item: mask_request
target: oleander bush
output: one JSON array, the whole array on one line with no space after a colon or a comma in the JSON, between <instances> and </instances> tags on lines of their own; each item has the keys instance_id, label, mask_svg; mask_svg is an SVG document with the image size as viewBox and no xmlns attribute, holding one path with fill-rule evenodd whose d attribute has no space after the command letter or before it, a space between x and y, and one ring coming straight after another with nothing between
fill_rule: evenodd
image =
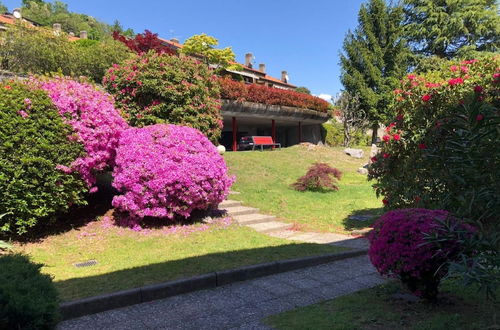
<instances>
[{"instance_id":1,"label":"oleander bush","mask_svg":"<svg viewBox=\"0 0 500 330\"><path fill-rule=\"evenodd\" d=\"M115 162L116 150L121 132L126 129L128 125L114 106L113 97L89 83L75 81L68 78L58 77L60 78L33 80L33 85L38 86L47 92L63 120L73 128L74 133L70 135L70 139L82 143L86 153L80 157L74 158L69 166L60 165L59 169L66 173L78 172L87 184L91 192L96 191L96 175L100 172L113 169Z\"/></svg>"},{"instance_id":2,"label":"oleander bush","mask_svg":"<svg viewBox=\"0 0 500 330\"><path fill-rule=\"evenodd\" d=\"M221 98L225 99L260 103L272 105L278 105L310 109L327 113L332 109L332 105L328 102L320 98L303 93L290 90L286 90L254 84L247 85L243 82L235 81L229 78L220 78L219 80L221 87Z\"/></svg>"},{"instance_id":3,"label":"oleander bush","mask_svg":"<svg viewBox=\"0 0 500 330\"><path fill-rule=\"evenodd\" d=\"M138 127L161 123L168 123L192 127L199 130L215 143L220 136L222 127L222 119L220 111L219 89L217 79L209 68L195 59L183 55L177 56L151 51L120 65L116 65L109 69L102 82L106 88L115 98L118 107L124 110L124 114L131 126Z\"/></svg>"},{"instance_id":4,"label":"oleander bush","mask_svg":"<svg viewBox=\"0 0 500 330\"><path fill-rule=\"evenodd\" d=\"M100 41L81 40L75 41L70 41L67 34L63 33L57 37L52 30L43 28L32 28L21 25L13 25L3 32L0 41L0 68L6 70L22 74L46 74L59 73L71 77L87 76L95 82L101 82L102 78L109 67L116 63L120 63L134 55L123 44L110 38Z\"/></svg>"},{"instance_id":5,"label":"oleander bush","mask_svg":"<svg viewBox=\"0 0 500 330\"><path fill-rule=\"evenodd\" d=\"M22 234L39 222L52 220L57 213L65 211L73 204L84 204L85 182L76 173L66 173L58 168L70 166L75 159L86 156L82 145L67 138L73 134L71 126L65 124L46 92L18 82L5 82L0 85L0 214L5 214L0 220L0 231Z\"/></svg>"},{"instance_id":6,"label":"oleander bush","mask_svg":"<svg viewBox=\"0 0 500 330\"><path fill-rule=\"evenodd\" d=\"M16 254L0 256L0 329L54 329L60 319L59 310L58 294L50 276L40 273L41 264L32 263L27 256Z\"/></svg>"},{"instance_id":7,"label":"oleander bush","mask_svg":"<svg viewBox=\"0 0 500 330\"><path fill-rule=\"evenodd\" d=\"M145 217L152 217L171 220L189 217L194 210L205 210L216 206L225 199L233 180L228 174L224 160L218 153L216 147L199 131L190 127L162 124L158 124L141 128L130 128L122 133L117 151L116 166L113 173L114 179L113 186L120 192L113 200L113 206L119 210L128 214L132 219L141 219Z\"/></svg>"},{"instance_id":8,"label":"oleander bush","mask_svg":"<svg viewBox=\"0 0 500 330\"><path fill-rule=\"evenodd\" d=\"M314 163L308 170L306 174L298 179L292 186L295 190L300 191L319 191L324 192L331 191L335 191L339 189L337 183L337 181L341 179L342 173L339 169L333 168L329 165L325 163Z\"/></svg>"},{"instance_id":9,"label":"oleander bush","mask_svg":"<svg viewBox=\"0 0 500 330\"><path fill-rule=\"evenodd\" d=\"M373 231L369 235L370 244L369 255L371 261L380 274L400 279L414 294L429 300L435 300L438 293L438 287L441 280L447 273L447 263L457 259L463 247L459 241L449 240L440 240L440 246L427 242L426 238L430 236L445 237L446 233L443 223L453 223L457 227L467 231L472 235L472 228L452 217L448 211L411 208L410 209L396 210L387 212L375 223Z\"/></svg>"}]
</instances>

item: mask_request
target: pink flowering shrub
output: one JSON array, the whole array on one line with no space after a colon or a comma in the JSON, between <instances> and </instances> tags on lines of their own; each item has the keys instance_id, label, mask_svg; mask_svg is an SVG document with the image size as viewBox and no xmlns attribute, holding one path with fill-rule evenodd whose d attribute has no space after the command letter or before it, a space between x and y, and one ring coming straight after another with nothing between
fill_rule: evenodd
<instances>
[{"instance_id":1,"label":"pink flowering shrub","mask_svg":"<svg viewBox=\"0 0 500 330\"><path fill-rule=\"evenodd\" d=\"M117 151L113 185L121 194L113 198L113 206L119 210L128 213L131 218L139 219L146 217L173 219L178 216L188 218L193 210L203 210L214 207L224 200L233 181L228 175L224 159L218 154L214 145L199 131L190 127L162 124L158 124L141 128L130 128L122 133Z\"/></svg>"},{"instance_id":2,"label":"pink flowering shrub","mask_svg":"<svg viewBox=\"0 0 500 330\"><path fill-rule=\"evenodd\" d=\"M61 165L57 168L66 173L74 171L78 172L90 188L91 192L95 191L96 173L113 167L115 162L116 148L118 143L120 132L128 127L128 125L114 106L113 99L109 94L99 90L93 85L86 83L82 83L66 78L56 78L48 80L41 80L34 82L48 93L59 113L67 124L71 125L75 133L69 139L81 141L87 154L74 160L69 167Z\"/></svg>"},{"instance_id":3,"label":"pink flowering shrub","mask_svg":"<svg viewBox=\"0 0 500 330\"><path fill-rule=\"evenodd\" d=\"M443 231L442 222L449 221L456 222L457 220L450 218L448 211L421 209L410 209L396 210L385 213L376 223L369 237L370 243L369 256L372 263L382 275L386 275L400 279L414 294L431 300L436 298L440 281L446 274L448 268L442 265L457 257L462 247L458 241L445 240L439 246L427 242L426 238L433 235L438 235ZM460 225L464 229L470 229L465 225Z\"/></svg>"}]
</instances>

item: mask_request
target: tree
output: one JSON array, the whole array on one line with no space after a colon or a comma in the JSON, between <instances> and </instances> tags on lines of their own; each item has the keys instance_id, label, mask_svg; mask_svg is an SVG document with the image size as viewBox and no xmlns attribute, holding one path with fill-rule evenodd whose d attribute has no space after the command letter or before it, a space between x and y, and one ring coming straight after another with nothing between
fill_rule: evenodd
<instances>
[{"instance_id":1,"label":"tree","mask_svg":"<svg viewBox=\"0 0 500 330\"><path fill-rule=\"evenodd\" d=\"M468 57L478 51L488 51L493 52L498 51L500 42L500 19L496 0L404 0L405 24L405 33L414 52L426 56L434 55L441 58Z\"/></svg>"},{"instance_id":2,"label":"tree","mask_svg":"<svg viewBox=\"0 0 500 330\"><path fill-rule=\"evenodd\" d=\"M308 88L301 86L302 87L298 87L294 90L297 92L308 94L309 94L310 96L311 92Z\"/></svg>"},{"instance_id":3,"label":"tree","mask_svg":"<svg viewBox=\"0 0 500 330\"><path fill-rule=\"evenodd\" d=\"M129 38L121 34L117 31L112 32L113 38L125 44L129 49L138 54L143 54L153 50L158 54L163 53L170 54L172 55L176 53L173 49L166 45L158 38L158 34L152 32L148 30L144 30L146 32L137 34L134 38Z\"/></svg>"},{"instance_id":4,"label":"tree","mask_svg":"<svg viewBox=\"0 0 500 330\"><path fill-rule=\"evenodd\" d=\"M218 49L214 48L218 45L218 40L211 36L204 34L195 35L187 39L179 52L192 56L199 56L203 58L207 65L212 64L217 66L220 68L226 68L234 70L241 70L241 66L235 63L235 55L230 46L222 49Z\"/></svg>"},{"instance_id":5,"label":"tree","mask_svg":"<svg viewBox=\"0 0 500 330\"><path fill-rule=\"evenodd\" d=\"M121 24L118 20L115 20L112 26L111 25L111 30L114 32L118 32L122 35L129 38L134 38L135 36L133 29L129 28L125 30Z\"/></svg>"},{"instance_id":6,"label":"tree","mask_svg":"<svg viewBox=\"0 0 500 330\"><path fill-rule=\"evenodd\" d=\"M355 130L363 130L367 123L366 117L366 113L360 108L360 99L358 95L353 95L347 91L343 91L336 100L335 104L339 107L340 114L340 118L342 122L343 126L344 140L344 146L348 147L351 143L352 136Z\"/></svg>"},{"instance_id":7,"label":"tree","mask_svg":"<svg viewBox=\"0 0 500 330\"><path fill-rule=\"evenodd\" d=\"M8 12L8 10L6 6L0 1L0 14L2 14Z\"/></svg>"},{"instance_id":8,"label":"tree","mask_svg":"<svg viewBox=\"0 0 500 330\"><path fill-rule=\"evenodd\" d=\"M402 24L403 12L401 7L395 7L387 6L383 0L371 0L360 7L358 18L359 24L354 32L349 31L344 39L343 52L340 56L341 63L341 79L346 91L354 95L359 95L360 109L364 111L373 128L372 143L376 141L379 122L385 120L393 99L393 91L408 68L410 53L402 34Z\"/></svg>"}]
</instances>

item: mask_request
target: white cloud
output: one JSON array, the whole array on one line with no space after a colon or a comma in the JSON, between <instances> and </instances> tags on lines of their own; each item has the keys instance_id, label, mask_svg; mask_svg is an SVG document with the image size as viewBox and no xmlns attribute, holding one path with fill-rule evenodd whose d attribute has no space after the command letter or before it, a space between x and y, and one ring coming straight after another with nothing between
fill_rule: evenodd
<instances>
[{"instance_id":1,"label":"white cloud","mask_svg":"<svg viewBox=\"0 0 500 330\"><path fill-rule=\"evenodd\" d=\"M329 102L332 102L332 95L328 94L327 94L321 93L323 94L315 95L316 96L325 100Z\"/></svg>"}]
</instances>

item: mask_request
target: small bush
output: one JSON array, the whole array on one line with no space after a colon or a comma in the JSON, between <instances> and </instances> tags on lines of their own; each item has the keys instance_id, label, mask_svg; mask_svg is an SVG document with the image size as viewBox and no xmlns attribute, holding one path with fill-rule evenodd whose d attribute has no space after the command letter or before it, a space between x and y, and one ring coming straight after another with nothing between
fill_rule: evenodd
<instances>
[{"instance_id":1,"label":"small bush","mask_svg":"<svg viewBox=\"0 0 500 330\"><path fill-rule=\"evenodd\" d=\"M337 185L337 180L341 180L342 172L337 169L332 167L325 163L314 163L309 169L305 175L297 180L292 186L295 190L302 191L310 190L311 191L335 191L339 189Z\"/></svg>"},{"instance_id":2,"label":"small bush","mask_svg":"<svg viewBox=\"0 0 500 330\"><path fill-rule=\"evenodd\" d=\"M0 231L16 232L21 235L42 219L51 219L56 213L65 211L73 204L84 204L85 183L78 174L66 173L58 169L70 166L74 160L84 156L83 147L77 142L67 138L73 134L71 126L65 124L51 100L44 91L15 82L0 83L0 214L7 213L0 220Z\"/></svg>"},{"instance_id":3,"label":"small bush","mask_svg":"<svg viewBox=\"0 0 500 330\"><path fill-rule=\"evenodd\" d=\"M168 123L192 127L199 130L215 143L221 134L222 124L222 118L220 113L219 88L216 78L208 67L194 59L184 56L174 56L166 54L160 54L150 51L120 66L116 65L108 70L103 82L109 92L114 95L118 106L124 110L127 120L132 126L137 127L161 123Z\"/></svg>"},{"instance_id":4,"label":"small bush","mask_svg":"<svg viewBox=\"0 0 500 330\"><path fill-rule=\"evenodd\" d=\"M54 329L59 319L58 295L49 275L41 274L40 269L42 265L30 262L29 258L23 255L15 254L0 257L0 329Z\"/></svg>"},{"instance_id":5,"label":"small bush","mask_svg":"<svg viewBox=\"0 0 500 330\"><path fill-rule=\"evenodd\" d=\"M334 121L330 122L329 122L322 124L322 125L326 132L325 141L325 143L329 146L333 147L334 146L342 146L344 141L344 137L342 124Z\"/></svg>"},{"instance_id":6,"label":"small bush","mask_svg":"<svg viewBox=\"0 0 500 330\"><path fill-rule=\"evenodd\" d=\"M221 98L240 101L244 101L260 103L272 105L278 105L310 109L327 113L332 109L332 105L328 102L320 98L303 93L290 90L286 90L253 84L247 85L243 82L235 81L229 78L221 78L219 80L221 87Z\"/></svg>"},{"instance_id":7,"label":"small bush","mask_svg":"<svg viewBox=\"0 0 500 330\"><path fill-rule=\"evenodd\" d=\"M74 170L78 172L89 186L92 193L96 188L92 189L96 181L96 173L113 167L120 133L128 127L125 121L114 107L113 99L110 95L87 83L82 83L66 78L56 78L47 80L33 81L36 85L47 91L50 97L57 108L64 121L73 127L75 134L71 138L82 143L87 154L73 161L70 168L61 168L69 173Z\"/></svg>"},{"instance_id":8,"label":"small bush","mask_svg":"<svg viewBox=\"0 0 500 330\"><path fill-rule=\"evenodd\" d=\"M113 198L113 206L135 218L151 217L173 219L178 216L188 218L193 210L204 210L216 206L224 200L233 181L228 175L224 160L218 153L216 147L202 134L193 128L173 125L158 124L141 128L131 128L123 132L117 152L113 186L122 194Z\"/></svg>"},{"instance_id":9,"label":"small bush","mask_svg":"<svg viewBox=\"0 0 500 330\"><path fill-rule=\"evenodd\" d=\"M428 236L444 235L444 228L443 223L447 221L456 223L458 220L451 218L447 211L422 209L404 209L387 212L375 223L374 228L369 237L370 243L369 255L372 263L382 275L386 275L400 279L413 293L424 298L432 300L436 298L440 281L447 273L446 263L457 258L462 248L461 244L457 241L447 240L441 240L439 245L427 243ZM471 228L463 224L459 224L460 227L471 232Z\"/></svg>"}]
</instances>

